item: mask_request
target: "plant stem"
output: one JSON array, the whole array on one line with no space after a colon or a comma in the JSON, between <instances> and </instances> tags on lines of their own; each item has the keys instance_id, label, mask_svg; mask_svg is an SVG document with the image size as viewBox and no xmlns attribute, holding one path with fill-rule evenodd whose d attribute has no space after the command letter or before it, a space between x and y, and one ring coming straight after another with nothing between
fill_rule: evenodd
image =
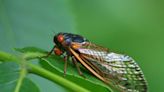
<instances>
[{"instance_id":1,"label":"plant stem","mask_svg":"<svg viewBox=\"0 0 164 92\"><path fill-rule=\"evenodd\" d=\"M0 60L4 61L3 62L7 61L5 62L9 61L8 62L10 61L13 62L11 61L16 62L18 63L18 58L15 56L5 52L0 51Z\"/></svg>"},{"instance_id":2,"label":"plant stem","mask_svg":"<svg viewBox=\"0 0 164 92\"><path fill-rule=\"evenodd\" d=\"M33 73L41 76L53 81L71 90L77 92L90 92L90 91L86 89L81 87L82 86L79 86L76 84L65 79L64 78L57 75L51 72L37 66L29 63L26 65L30 66L31 70L32 73L33 71Z\"/></svg>"},{"instance_id":3,"label":"plant stem","mask_svg":"<svg viewBox=\"0 0 164 92\"><path fill-rule=\"evenodd\" d=\"M27 71L25 68L22 68L20 72L20 75L15 89L14 92L20 92L21 86L26 75Z\"/></svg>"}]
</instances>

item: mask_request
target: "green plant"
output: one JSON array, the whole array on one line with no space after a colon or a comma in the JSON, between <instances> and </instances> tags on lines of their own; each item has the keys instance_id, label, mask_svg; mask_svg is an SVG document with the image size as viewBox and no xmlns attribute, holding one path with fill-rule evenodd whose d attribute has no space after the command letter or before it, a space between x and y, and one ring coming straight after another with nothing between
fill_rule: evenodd
<instances>
[{"instance_id":1,"label":"green plant","mask_svg":"<svg viewBox=\"0 0 164 92\"><path fill-rule=\"evenodd\" d=\"M109 91L108 87L85 70L83 70L84 74L87 78L83 78L76 73L77 72L73 65L70 64L69 68L67 70L67 76L65 77L63 77L63 64L64 64L60 57L57 57L53 55L47 58L40 58L46 55L46 51L44 51L44 50L32 47L25 47L27 48L19 49L15 49L18 51L23 53L19 56L18 56L3 52L0 52L0 62L1 60L0 67L0 82L1 82L0 86L2 87L1 90L2 92L13 91L14 89L14 92L40 92L38 87L32 81L27 78L28 74L35 74L45 78L54 82L70 90L70 91L87 92L93 91L96 90L91 87L93 86L98 86L100 87L95 89L97 90L107 92ZM81 81L88 82L90 86L86 86L79 82ZM40 64L33 64L33 62L37 62L38 61L34 59L38 59L39 63ZM29 89L25 86L30 86L31 88ZM11 88L9 87L12 86Z\"/></svg>"},{"instance_id":2,"label":"green plant","mask_svg":"<svg viewBox=\"0 0 164 92\"><path fill-rule=\"evenodd\" d=\"M125 0L72 0L8 0L0 0L0 51L4 51L12 54L13 55L19 55L15 53L12 49L16 47L19 48L30 46L41 48L47 51L50 50L53 45L52 39L54 35L53 33L62 32L66 32L77 33L85 37L94 43L108 48L112 51L127 54L135 59L142 69L148 82L150 92L163 92L163 88L164 74L162 70L163 68L164 62L164 43L163 39L164 29L164 16L164 4L162 0L160 1L153 0L149 1L139 0L131 0L133 1ZM27 89L32 88L36 86L42 92L55 92L53 91L62 92L66 92L65 88L61 87L50 81L35 75L29 72L25 79L26 85L31 84L27 86L22 87ZM65 78L72 79L71 81L80 82L80 87L82 84L90 87L92 83L80 81L82 79L67 74ZM5 69L9 69L15 66L14 62L9 64L6 62L2 62L0 68L3 64L6 68L0 69L2 74L7 74ZM18 77L19 71L13 74L8 71L11 76L5 79L0 81L1 82L5 82L11 77L14 79ZM4 88L8 89L13 88L13 85L4 86L0 82L0 92ZM59 62L55 65L62 64L62 60L58 60L54 57L53 62ZM32 61L37 59L31 59L29 63L38 63L38 61ZM46 68L54 69L44 62ZM59 72L59 75L63 76L63 66L62 67L61 72ZM93 86L98 90L102 89L97 86ZM10 90L5 92L11 92ZM13 84L16 82L12 82Z\"/></svg>"}]
</instances>

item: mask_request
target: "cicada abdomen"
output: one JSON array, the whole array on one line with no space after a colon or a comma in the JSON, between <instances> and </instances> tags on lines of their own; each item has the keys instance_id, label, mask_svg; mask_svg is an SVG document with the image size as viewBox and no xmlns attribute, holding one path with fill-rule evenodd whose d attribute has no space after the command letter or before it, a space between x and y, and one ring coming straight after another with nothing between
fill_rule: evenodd
<instances>
[{"instance_id":1,"label":"cicada abdomen","mask_svg":"<svg viewBox=\"0 0 164 92\"><path fill-rule=\"evenodd\" d=\"M60 33L56 35L55 34L54 41L56 45L50 53L51 53L54 49L55 53L60 52L60 55L64 55L65 59L67 62L66 58L71 57L78 70L80 75L82 75L82 71L81 73L79 66L78 68L77 62L81 64L94 75L105 83L111 87L116 89L120 91L121 92L147 92L147 83L144 77L143 73L137 63L130 57L129 56L108 51L108 49L94 44L90 42L82 36L68 33ZM66 72L66 68L67 64L66 62L65 64L64 72ZM58 51L55 50L57 49Z\"/></svg>"}]
</instances>

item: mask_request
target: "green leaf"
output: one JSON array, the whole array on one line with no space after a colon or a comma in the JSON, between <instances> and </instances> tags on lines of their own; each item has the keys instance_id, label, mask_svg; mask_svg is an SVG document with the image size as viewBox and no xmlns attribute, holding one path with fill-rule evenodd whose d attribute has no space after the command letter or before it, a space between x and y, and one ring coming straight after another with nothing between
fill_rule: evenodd
<instances>
[{"instance_id":1,"label":"green leaf","mask_svg":"<svg viewBox=\"0 0 164 92\"><path fill-rule=\"evenodd\" d=\"M98 79L85 69L81 65L81 69L83 73L86 78L84 78L78 74L78 72L76 68L72 63L70 60L68 62L67 73L65 77L65 79L69 80L76 83L77 84L85 88L95 92L99 92L101 91L105 92L109 92L109 87L102 82ZM62 78L63 76L64 62L62 58L62 57L51 55L50 57L46 58L40 58L40 63L42 67L52 72L61 76ZM35 47L27 47L22 49L16 50L22 52L23 50L24 55L31 53L41 53L45 52L45 51Z\"/></svg>"},{"instance_id":2,"label":"green leaf","mask_svg":"<svg viewBox=\"0 0 164 92\"><path fill-rule=\"evenodd\" d=\"M29 78L25 78L20 90L20 92L40 92L40 91L37 85L30 80Z\"/></svg>"},{"instance_id":3,"label":"green leaf","mask_svg":"<svg viewBox=\"0 0 164 92\"><path fill-rule=\"evenodd\" d=\"M3 62L5 63L0 63L0 89L1 87L0 91L3 92L14 92L15 89L17 85L18 80L20 75L19 73L20 69L18 65L16 63L12 62ZM37 86L31 81L27 78L26 77L23 81L23 83L22 83L20 88L20 92L39 92L39 90Z\"/></svg>"},{"instance_id":4,"label":"green leaf","mask_svg":"<svg viewBox=\"0 0 164 92\"><path fill-rule=\"evenodd\" d=\"M46 56L46 51L43 50L35 47L27 47L29 48L25 48L19 49L21 48L15 48L15 50L20 52L23 53L27 53L23 55L23 59L24 58L28 60L29 59L33 59L41 57Z\"/></svg>"},{"instance_id":5,"label":"green leaf","mask_svg":"<svg viewBox=\"0 0 164 92\"><path fill-rule=\"evenodd\" d=\"M77 70L75 66L71 63L73 62L68 61L67 73L65 77L67 79L74 82L79 85L92 91L97 92L109 92L109 91L106 85L96 78L89 72L86 70L82 68L81 67L81 72L82 70L83 74L86 78L83 77L79 75ZM64 76L64 72L63 74L64 68L64 61L59 57L60 58L53 56L50 57L46 59L42 59L41 58L40 63L42 66L43 67L55 73L56 73L62 77Z\"/></svg>"},{"instance_id":6,"label":"green leaf","mask_svg":"<svg viewBox=\"0 0 164 92\"><path fill-rule=\"evenodd\" d=\"M12 60L10 61L9 62L13 61L14 62L19 64L21 68L20 71L20 75L15 88L14 92L19 92L21 89L22 83L23 85L23 80L24 80L27 73L28 72L35 74L40 75L40 76L55 82L73 91L78 92L76 91L83 92L90 92L90 91L84 88L79 86L80 85L76 85L76 84L65 79L51 72L36 65L32 64L30 63L32 62L26 62L28 61L24 58L22 57L24 56L18 57L16 56L8 53L2 52L0 52L0 57L3 61L1 62L5 62L5 61L7 62L6 60ZM11 57L13 58L10 58Z\"/></svg>"},{"instance_id":7,"label":"green leaf","mask_svg":"<svg viewBox=\"0 0 164 92\"><path fill-rule=\"evenodd\" d=\"M24 48L19 49L21 48L15 48L15 50L23 53L32 52L37 53L35 52L43 53L47 52L42 49L34 47L26 47Z\"/></svg>"}]
</instances>

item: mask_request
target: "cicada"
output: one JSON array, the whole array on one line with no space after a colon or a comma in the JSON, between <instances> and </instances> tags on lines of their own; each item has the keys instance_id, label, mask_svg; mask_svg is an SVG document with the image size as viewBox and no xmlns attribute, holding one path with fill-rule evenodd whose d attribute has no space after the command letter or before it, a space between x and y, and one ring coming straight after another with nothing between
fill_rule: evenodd
<instances>
[{"instance_id":1,"label":"cicada","mask_svg":"<svg viewBox=\"0 0 164 92\"><path fill-rule=\"evenodd\" d=\"M120 54L115 53L108 50L108 48L105 48L101 46L91 43L89 40L82 36L76 34L68 33L59 33L55 35L53 40L55 45L54 46L52 50L48 53L48 57L53 51L56 55L64 56L64 62L65 60L64 69L64 74L66 74L67 62L69 58L71 58L77 69L79 74L83 76L83 74L80 69L79 64L79 63L83 66L95 76L106 84L115 89L116 89L121 92L147 92L147 83L141 69L135 61L130 57L128 55Z\"/></svg>"}]
</instances>

